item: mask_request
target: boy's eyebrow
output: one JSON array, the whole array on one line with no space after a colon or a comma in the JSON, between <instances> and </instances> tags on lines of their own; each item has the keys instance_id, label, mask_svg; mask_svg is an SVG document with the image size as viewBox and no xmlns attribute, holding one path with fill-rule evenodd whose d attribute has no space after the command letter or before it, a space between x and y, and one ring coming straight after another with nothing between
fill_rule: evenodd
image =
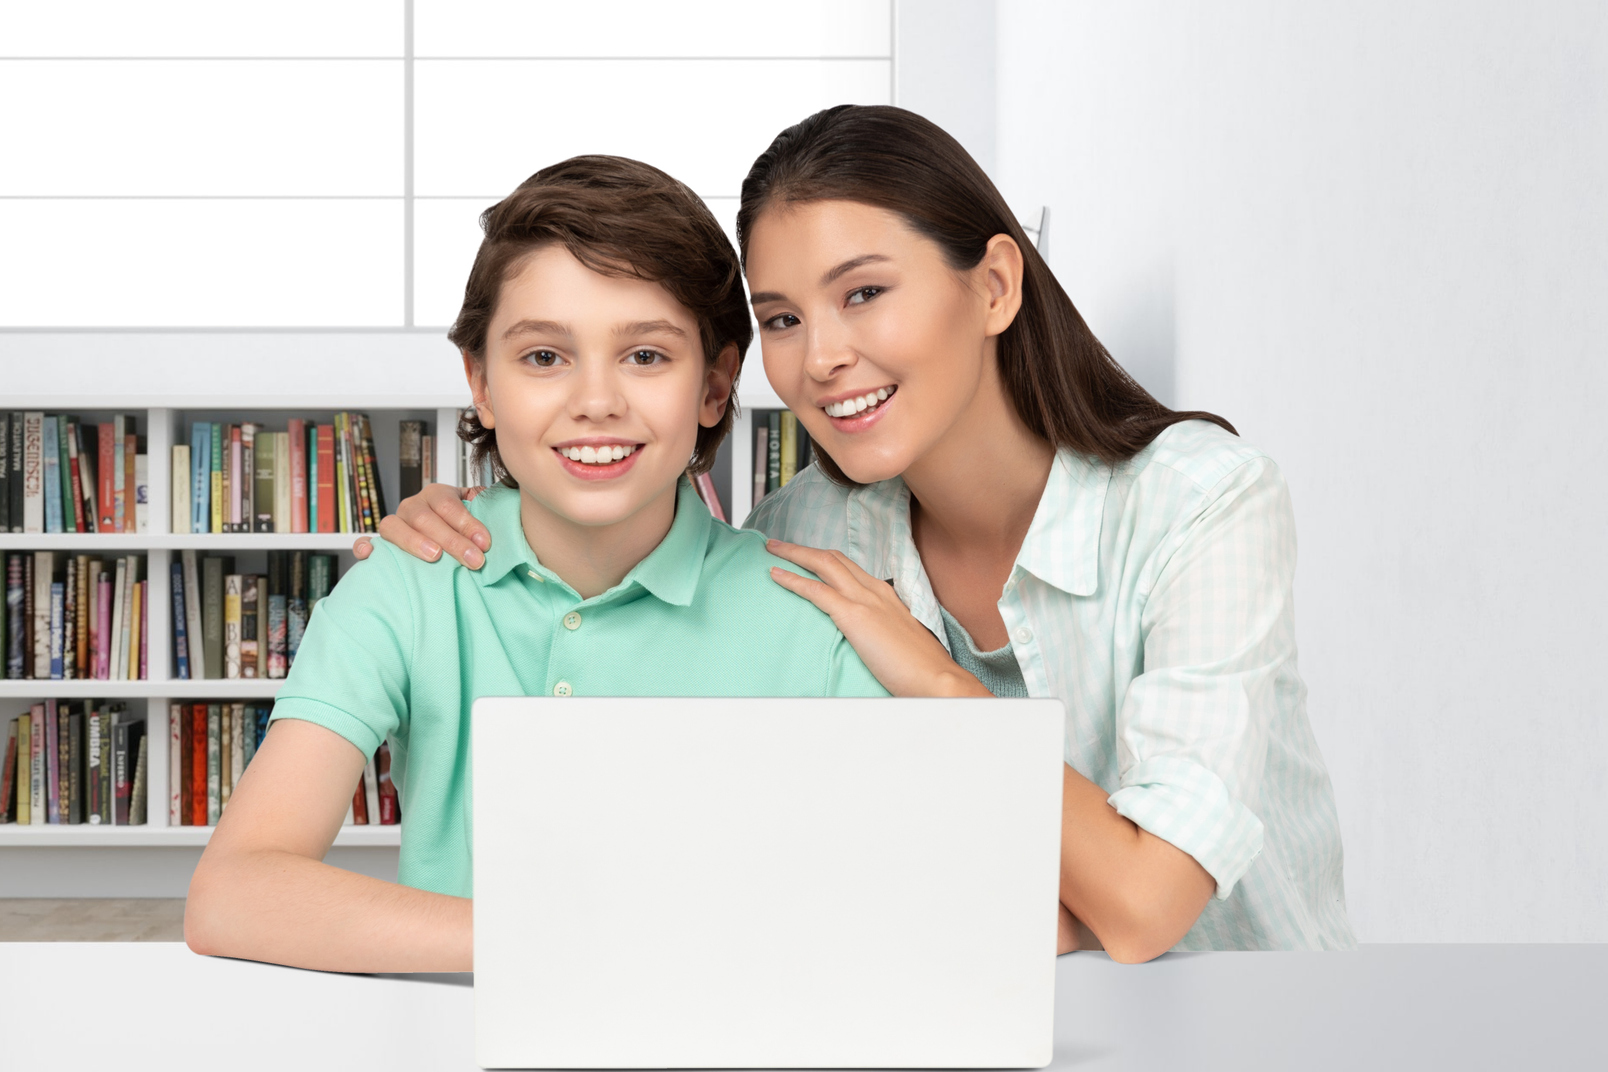
<instances>
[{"instance_id":1,"label":"boy's eyebrow","mask_svg":"<svg viewBox=\"0 0 1608 1072\"><path fill-rule=\"evenodd\" d=\"M827 286L843 275L859 267L872 263L890 262L891 258L885 255L872 253L859 256L845 261L830 269L821 278L819 286ZM750 304L757 305L774 301L786 301L785 296L777 292L756 292L751 295Z\"/></svg>"},{"instance_id":2,"label":"boy's eyebrow","mask_svg":"<svg viewBox=\"0 0 1608 1072\"><path fill-rule=\"evenodd\" d=\"M520 334L545 334L567 336L572 336L573 332L568 325L553 321L528 319L516 322L507 329L502 337L506 340Z\"/></svg>"},{"instance_id":3,"label":"boy's eyebrow","mask_svg":"<svg viewBox=\"0 0 1608 1072\"><path fill-rule=\"evenodd\" d=\"M639 335L657 333L674 335L683 339L687 339L687 334L682 328L667 320L660 319L656 320L634 322L617 325L614 330L615 336Z\"/></svg>"}]
</instances>

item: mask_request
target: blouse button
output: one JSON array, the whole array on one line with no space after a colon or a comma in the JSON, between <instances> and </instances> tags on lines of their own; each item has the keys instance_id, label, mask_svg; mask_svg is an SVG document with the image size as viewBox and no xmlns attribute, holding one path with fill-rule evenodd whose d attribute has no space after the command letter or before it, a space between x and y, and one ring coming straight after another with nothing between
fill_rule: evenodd
<instances>
[{"instance_id":1,"label":"blouse button","mask_svg":"<svg viewBox=\"0 0 1608 1072\"><path fill-rule=\"evenodd\" d=\"M553 695L559 697L566 697L572 695L572 686L566 681L560 681L554 686Z\"/></svg>"},{"instance_id":2,"label":"blouse button","mask_svg":"<svg viewBox=\"0 0 1608 1072\"><path fill-rule=\"evenodd\" d=\"M1015 636L1016 642L1020 644L1027 644L1031 642L1033 638L1033 632L1027 627L1024 626L1017 629Z\"/></svg>"},{"instance_id":3,"label":"blouse button","mask_svg":"<svg viewBox=\"0 0 1608 1072\"><path fill-rule=\"evenodd\" d=\"M562 622L566 629L573 631L579 628L582 622L582 617L579 612L571 611L563 617Z\"/></svg>"}]
</instances>

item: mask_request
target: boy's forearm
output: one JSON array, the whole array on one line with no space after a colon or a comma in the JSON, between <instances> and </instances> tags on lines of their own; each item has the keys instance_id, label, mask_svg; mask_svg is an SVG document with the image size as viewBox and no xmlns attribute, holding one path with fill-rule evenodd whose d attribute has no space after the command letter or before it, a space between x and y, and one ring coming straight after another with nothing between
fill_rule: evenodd
<instances>
[{"instance_id":1,"label":"boy's forearm","mask_svg":"<svg viewBox=\"0 0 1608 1072\"><path fill-rule=\"evenodd\" d=\"M472 971L472 903L469 899L428 892L350 872L296 854L280 851L259 851L204 862L193 880L185 920L186 941L195 952L330 971L363 972Z\"/></svg>"}]
</instances>

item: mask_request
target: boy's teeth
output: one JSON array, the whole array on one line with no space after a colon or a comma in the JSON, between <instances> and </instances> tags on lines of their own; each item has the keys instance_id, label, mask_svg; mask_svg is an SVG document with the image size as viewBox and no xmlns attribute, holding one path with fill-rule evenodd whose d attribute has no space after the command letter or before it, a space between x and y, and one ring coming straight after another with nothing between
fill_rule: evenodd
<instances>
[{"instance_id":1,"label":"boy's teeth","mask_svg":"<svg viewBox=\"0 0 1608 1072\"><path fill-rule=\"evenodd\" d=\"M876 406L889 397L890 391L886 387L870 393L864 395L828 405L823 407L830 417L848 417Z\"/></svg>"},{"instance_id":2,"label":"boy's teeth","mask_svg":"<svg viewBox=\"0 0 1608 1072\"><path fill-rule=\"evenodd\" d=\"M570 459L585 464L609 464L622 459L635 452L636 446L613 445L597 447L587 446L569 448L560 452Z\"/></svg>"}]
</instances>

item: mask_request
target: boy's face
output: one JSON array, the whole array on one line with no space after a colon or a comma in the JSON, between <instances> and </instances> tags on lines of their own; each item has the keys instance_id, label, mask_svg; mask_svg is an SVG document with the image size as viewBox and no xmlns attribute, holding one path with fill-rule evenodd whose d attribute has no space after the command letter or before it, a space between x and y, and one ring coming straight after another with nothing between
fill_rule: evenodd
<instances>
[{"instance_id":1,"label":"boy's face","mask_svg":"<svg viewBox=\"0 0 1608 1072\"><path fill-rule=\"evenodd\" d=\"M714 426L724 412L736 363L735 347L707 367L695 318L657 283L594 273L561 246L547 246L529 255L519 270L504 283L488 330L484 366L466 365L481 421L496 431L499 455L529 502L558 520L589 527L611 526L673 510L676 484L694 452L699 425Z\"/></svg>"}]
</instances>

